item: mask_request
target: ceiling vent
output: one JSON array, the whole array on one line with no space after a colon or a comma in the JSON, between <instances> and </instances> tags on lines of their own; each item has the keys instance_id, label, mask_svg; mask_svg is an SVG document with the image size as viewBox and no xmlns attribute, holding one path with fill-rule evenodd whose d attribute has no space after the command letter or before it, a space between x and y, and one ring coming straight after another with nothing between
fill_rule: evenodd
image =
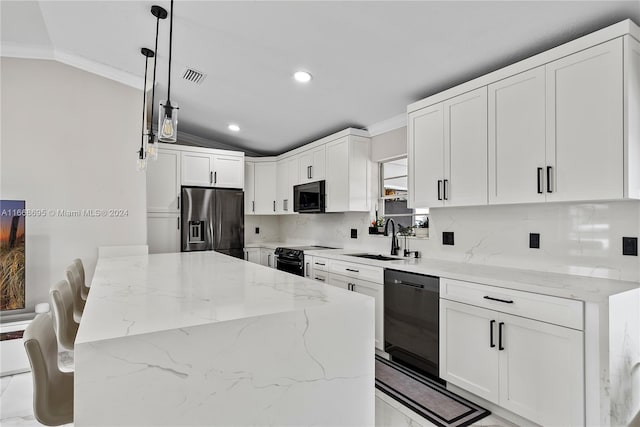
<instances>
[{"instance_id":1,"label":"ceiling vent","mask_svg":"<svg viewBox=\"0 0 640 427\"><path fill-rule=\"evenodd\" d=\"M202 83L206 76L205 74L201 72L191 68L186 68L181 77L185 80L199 85L200 84Z\"/></svg>"}]
</instances>

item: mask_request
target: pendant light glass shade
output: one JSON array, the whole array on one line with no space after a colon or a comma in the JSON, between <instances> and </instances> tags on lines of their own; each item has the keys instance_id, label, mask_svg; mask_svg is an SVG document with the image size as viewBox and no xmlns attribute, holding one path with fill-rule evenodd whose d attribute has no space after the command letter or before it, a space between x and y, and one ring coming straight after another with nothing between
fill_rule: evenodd
<instances>
[{"instance_id":1,"label":"pendant light glass shade","mask_svg":"<svg viewBox=\"0 0 640 427\"><path fill-rule=\"evenodd\" d=\"M173 143L177 142L177 127L178 109L177 105L173 104L168 100L166 102L161 100L159 111L158 136L158 141L162 142Z\"/></svg>"}]
</instances>

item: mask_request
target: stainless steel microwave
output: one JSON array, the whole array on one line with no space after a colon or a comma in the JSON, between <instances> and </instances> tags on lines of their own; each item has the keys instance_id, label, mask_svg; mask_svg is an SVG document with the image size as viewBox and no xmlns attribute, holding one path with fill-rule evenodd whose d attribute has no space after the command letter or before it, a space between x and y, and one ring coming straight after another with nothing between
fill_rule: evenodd
<instances>
[{"instance_id":1,"label":"stainless steel microwave","mask_svg":"<svg viewBox=\"0 0 640 427\"><path fill-rule=\"evenodd\" d=\"M294 186L294 211L301 213L325 213L325 180L313 182Z\"/></svg>"}]
</instances>

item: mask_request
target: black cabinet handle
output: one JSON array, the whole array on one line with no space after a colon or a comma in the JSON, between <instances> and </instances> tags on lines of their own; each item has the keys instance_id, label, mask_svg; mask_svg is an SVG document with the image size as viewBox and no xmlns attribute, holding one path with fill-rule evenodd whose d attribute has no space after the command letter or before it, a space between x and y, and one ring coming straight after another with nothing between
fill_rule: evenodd
<instances>
[{"instance_id":1,"label":"black cabinet handle","mask_svg":"<svg viewBox=\"0 0 640 427\"><path fill-rule=\"evenodd\" d=\"M217 183L217 172L214 172L214 184Z\"/></svg>"},{"instance_id":2,"label":"black cabinet handle","mask_svg":"<svg viewBox=\"0 0 640 427\"><path fill-rule=\"evenodd\" d=\"M277 211L276 210L276 202L274 199L273 204L273 212Z\"/></svg>"},{"instance_id":3,"label":"black cabinet handle","mask_svg":"<svg viewBox=\"0 0 640 427\"><path fill-rule=\"evenodd\" d=\"M551 180L552 166L547 166L546 170L547 186L547 193L552 193L552 184Z\"/></svg>"},{"instance_id":4,"label":"black cabinet handle","mask_svg":"<svg viewBox=\"0 0 640 427\"><path fill-rule=\"evenodd\" d=\"M180 230L180 217L177 217L177 229Z\"/></svg>"},{"instance_id":5,"label":"black cabinet handle","mask_svg":"<svg viewBox=\"0 0 640 427\"><path fill-rule=\"evenodd\" d=\"M213 172L210 172L210 184L214 183L213 182Z\"/></svg>"},{"instance_id":6,"label":"black cabinet handle","mask_svg":"<svg viewBox=\"0 0 640 427\"><path fill-rule=\"evenodd\" d=\"M443 196L444 200L448 200L448 181L446 178L443 182Z\"/></svg>"},{"instance_id":7,"label":"black cabinet handle","mask_svg":"<svg viewBox=\"0 0 640 427\"><path fill-rule=\"evenodd\" d=\"M315 262L315 265L325 266L325 264L323 263Z\"/></svg>"},{"instance_id":8,"label":"black cabinet handle","mask_svg":"<svg viewBox=\"0 0 640 427\"><path fill-rule=\"evenodd\" d=\"M496 321L495 320L491 320L490 323L490 346L491 348L495 348L494 337L494 325Z\"/></svg>"},{"instance_id":9,"label":"black cabinet handle","mask_svg":"<svg viewBox=\"0 0 640 427\"><path fill-rule=\"evenodd\" d=\"M495 298L489 296L485 296L482 298L489 300L501 302L511 304L515 302L512 300L507 300Z\"/></svg>"},{"instance_id":10,"label":"black cabinet handle","mask_svg":"<svg viewBox=\"0 0 640 427\"><path fill-rule=\"evenodd\" d=\"M177 210L180 210L180 196L177 196Z\"/></svg>"},{"instance_id":11,"label":"black cabinet handle","mask_svg":"<svg viewBox=\"0 0 640 427\"><path fill-rule=\"evenodd\" d=\"M352 269L348 268L346 268L346 271L355 272L355 273L359 273L359 270Z\"/></svg>"},{"instance_id":12,"label":"black cabinet handle","mask_svg":"<svg viewBox=\"0 0 640 427\"><path fill-rule=\"evenodd\" d=\"M438 200L442 200L441 192L442 180L438 180L437 183L437 194L438 194L437 198Z\"/></svg>"},{"instance_id":13,"label":"black cabinet handle","mask_svg":"<svg viewBox=\"0 0 640 427\"><path fill-rule=\"evenodd\" d=\"M499 325L499 342L498 347L499 351L501 351L505 349L503 346L503 330L504 322L500 322Z\"/></svg>"},{"instance_id":14,"label":"black cabinet handle","mask_svg":"<svg viewBox=\"0 0 640 427\"><path fill-rule=\"evenodd\" d=\"M542 188L542 174L543 168L538 167L537 170L537 192L538 194L542 194L543 193Z\"/></svg>"},{"instance_id":15,"label":"black cabinet handle","mask_svg":"<svg viewBox=\"0 0 640 427\"><path fill-rule=\"evenodd\" d=\"M313 168L312 164L310 167L309 165L310 175L311 180L313 177L313 173L312 166Z\"/></svg>"},{"instance_id":16,"label":"black cabinet handle","mask_svg":"<svg viewBox=\"0 0 640 427\"><path fill-rule=\"evenodd\" d=\"M252 212L255 212L255 201L252 201Z\"/></svg>"},{"instance_id":17,"label":"black cabinet handle","mask_svg":"<svg viewBox=\"0 0 640 427\"><path fill-rule=\"evenodd\" d=\"M315 280L323 282L325 282L325 279L320 277L315 277Z\"/></svg>"}]
</instances>

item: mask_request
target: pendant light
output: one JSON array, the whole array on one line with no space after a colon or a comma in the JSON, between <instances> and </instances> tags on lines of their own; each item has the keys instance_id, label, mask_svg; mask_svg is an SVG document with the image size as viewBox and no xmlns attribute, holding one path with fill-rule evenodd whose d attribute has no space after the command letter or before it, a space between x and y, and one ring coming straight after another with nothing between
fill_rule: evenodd
<instances>
[{"instance_id":1,"label":"pendant light","mask_svg":"<svg viewBox=\"0 0 640 427\"><path fill-rule=\"evenodd\" d=\"M146 169L147 161L146 156L145 141L149 136L147 131L146 122L146 96L147 78L148 66L149 58L153 58L155 56L154 52L147 48L141 48L141 53L145 58L144 86L143 89L143 102L142 121L141 144L138 153L137 168L140 172Z\"/></svg>"},{"instance_id":2,"label":"pendant light","mask_svg":"<svg viewBox=\"0 0 640 427\"><path fill-rule=\"evenodd\" d=\"M157 56L154 60L152 88L151 109L150 127L151 127L148 139L147 150L148 159L153 160L157 160L158 156L157 144L154 135L152 126L154 122L153 110L153 106L155 102L155 92ZM155 5L151 7L151 13L156 19L155 46L155 51L157 55L158 49L159 19L166 19L167 15L167 11L159 6Z\"/></svg>"},{"instance_id":3,"label":"pendant light","mask_svg":"<svg viewBox=\"0 0 640 427\"><path fill-rule=\"evenodd\" d=\"M172 48L173 9L174 0L171 0L170 23L170 37L169 52L168 75L168 83L167 98L166 102L160 101L158 132L158 141L171 143L175 143L177 140L177 120L178 106L171 103L170 98L171 76Z\"/></svg>"}]
</instances>

